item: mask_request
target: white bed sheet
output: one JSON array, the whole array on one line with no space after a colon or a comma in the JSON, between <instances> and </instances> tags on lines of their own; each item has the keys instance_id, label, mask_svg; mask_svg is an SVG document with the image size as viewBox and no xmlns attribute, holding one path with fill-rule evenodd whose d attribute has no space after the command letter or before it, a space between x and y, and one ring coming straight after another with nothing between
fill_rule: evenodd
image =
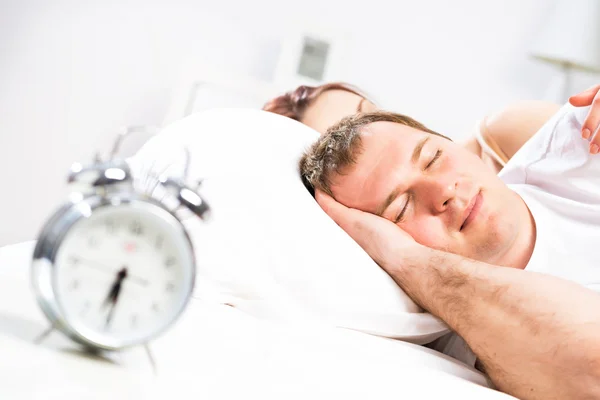
<instances>
[{"instance_id":1,"label":"white bed sheet","mask_svg":"<svg viewBox=\"0 0 600 400\"><path fill-rule=\"evenodd\" d=\"M326 329L300 328L260 320L228 306L194 301L174 328L151 345L159 372L154 374L144 351L138 347L122 353L112 354L103 359L86 356L59 333L54 333L40 346L31 341L48 326L29 288L29 264L34 241L0 248L0 344L3 354L0 364L0 397L15 399L28 398L61 399L178 398L226 399L235 398L307 398L337 397L352 398L399 398L507 399L511 397L486 387L486 379L479 373L431 350L415 345L337 328Z\"/></svg>"}]
</instances>

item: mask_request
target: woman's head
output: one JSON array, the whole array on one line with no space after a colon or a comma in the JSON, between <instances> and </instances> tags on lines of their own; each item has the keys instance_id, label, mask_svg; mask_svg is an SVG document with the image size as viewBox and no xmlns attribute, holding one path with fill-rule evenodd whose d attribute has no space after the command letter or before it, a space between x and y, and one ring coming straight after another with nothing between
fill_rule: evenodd
<instances>
[{"instance_id":1,"label":"woman's head","mask_svg":"<svg viewBox=\"0 0 600 400\"><path fill-rule=\"evenodd\" d=\"M374 111L378 108L362 94L360 90L348 84L335 82L315 87L307 86L300 86L294 90L271 100L262 109L297 120L322 133L342 118L360 112L369 112Z\"/></svg>"}]
</instances>

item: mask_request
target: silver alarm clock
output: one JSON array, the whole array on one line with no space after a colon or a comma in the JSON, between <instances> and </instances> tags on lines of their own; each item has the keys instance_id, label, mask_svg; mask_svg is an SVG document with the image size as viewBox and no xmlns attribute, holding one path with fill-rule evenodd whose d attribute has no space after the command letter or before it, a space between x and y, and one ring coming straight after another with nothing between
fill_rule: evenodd
<instances>
[{"instance_id":1,"label":"silver alarm clock","mask_svg":"<svg viewBox=\"0 0 600 400\"><path fill-rule=\"evenodd\" d=\"M140 344L145 344L169 328L184 310L193 292L195 277L195 259L192 243L174 210L161 201L135 190L127 163L112 159L84 168L77 164L72 168L69 178L70 183L84 183L87 188L57 210L43 227L34 251L31 276L32 284L38 303L51 324L49 331L59 330L75 341L92 350L117 350ZM178 203L202 218L208 217L209 206L197 193L178 180L170 178L157 178L157 183L163 186Z\"/></svg>"}]
</instances>

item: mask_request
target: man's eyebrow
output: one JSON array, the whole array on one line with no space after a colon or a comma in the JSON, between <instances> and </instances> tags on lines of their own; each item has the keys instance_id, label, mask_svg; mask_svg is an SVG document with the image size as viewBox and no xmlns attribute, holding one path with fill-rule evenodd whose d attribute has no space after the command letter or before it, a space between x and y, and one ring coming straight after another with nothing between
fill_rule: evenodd
<instances>
[{"instance_id":1,"label":"man's eyebrow","mask_svg":"<svg viewBox=\"0 0 600 400\"><path fill-rule=\"evenodd\" d=\"M426 135L425 138L420 141L415 147L412 154L411 161L414 164L419 160L421 152L424 146L429 139L431 135Z\"/></svg>"},{"instance_id":2,"label":"man's eyebrow","mask_svg":"<svg viewBox=\"0 0 600 400\"><path fill-rule=\"evenodd\" d=\"M377 216L381 216L385 211L397 197L399 195L401 188L400 186L397 186L387 197L380 207L376 211ZM423 148L431 136L427 135L416 145L413 151L411 158L411 161L414 165L419 159Z\"/></svg>"}]
</instances>

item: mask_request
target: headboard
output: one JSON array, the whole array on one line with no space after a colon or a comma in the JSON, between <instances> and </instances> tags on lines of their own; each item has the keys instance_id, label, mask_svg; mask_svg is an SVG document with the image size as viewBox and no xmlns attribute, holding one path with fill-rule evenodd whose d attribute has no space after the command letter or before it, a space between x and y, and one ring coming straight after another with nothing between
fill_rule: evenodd
<instances>
[{"instance_id":1,"label":"headboard","mask_svg":"<svg viewBox=\"0 0 600 400\"><path fill-rule=\"evenodd\" d=\"M173 92L170 105L164 120L163 126L197 112L211 108L220 107L250 108L259 109L271 98L285 91L278 89L274 84L254 79L248 76L242 76L227 72L219 72L212 70L204 70L190 74L185 78L181 82Z\"/></svg>"}]
</instances>

